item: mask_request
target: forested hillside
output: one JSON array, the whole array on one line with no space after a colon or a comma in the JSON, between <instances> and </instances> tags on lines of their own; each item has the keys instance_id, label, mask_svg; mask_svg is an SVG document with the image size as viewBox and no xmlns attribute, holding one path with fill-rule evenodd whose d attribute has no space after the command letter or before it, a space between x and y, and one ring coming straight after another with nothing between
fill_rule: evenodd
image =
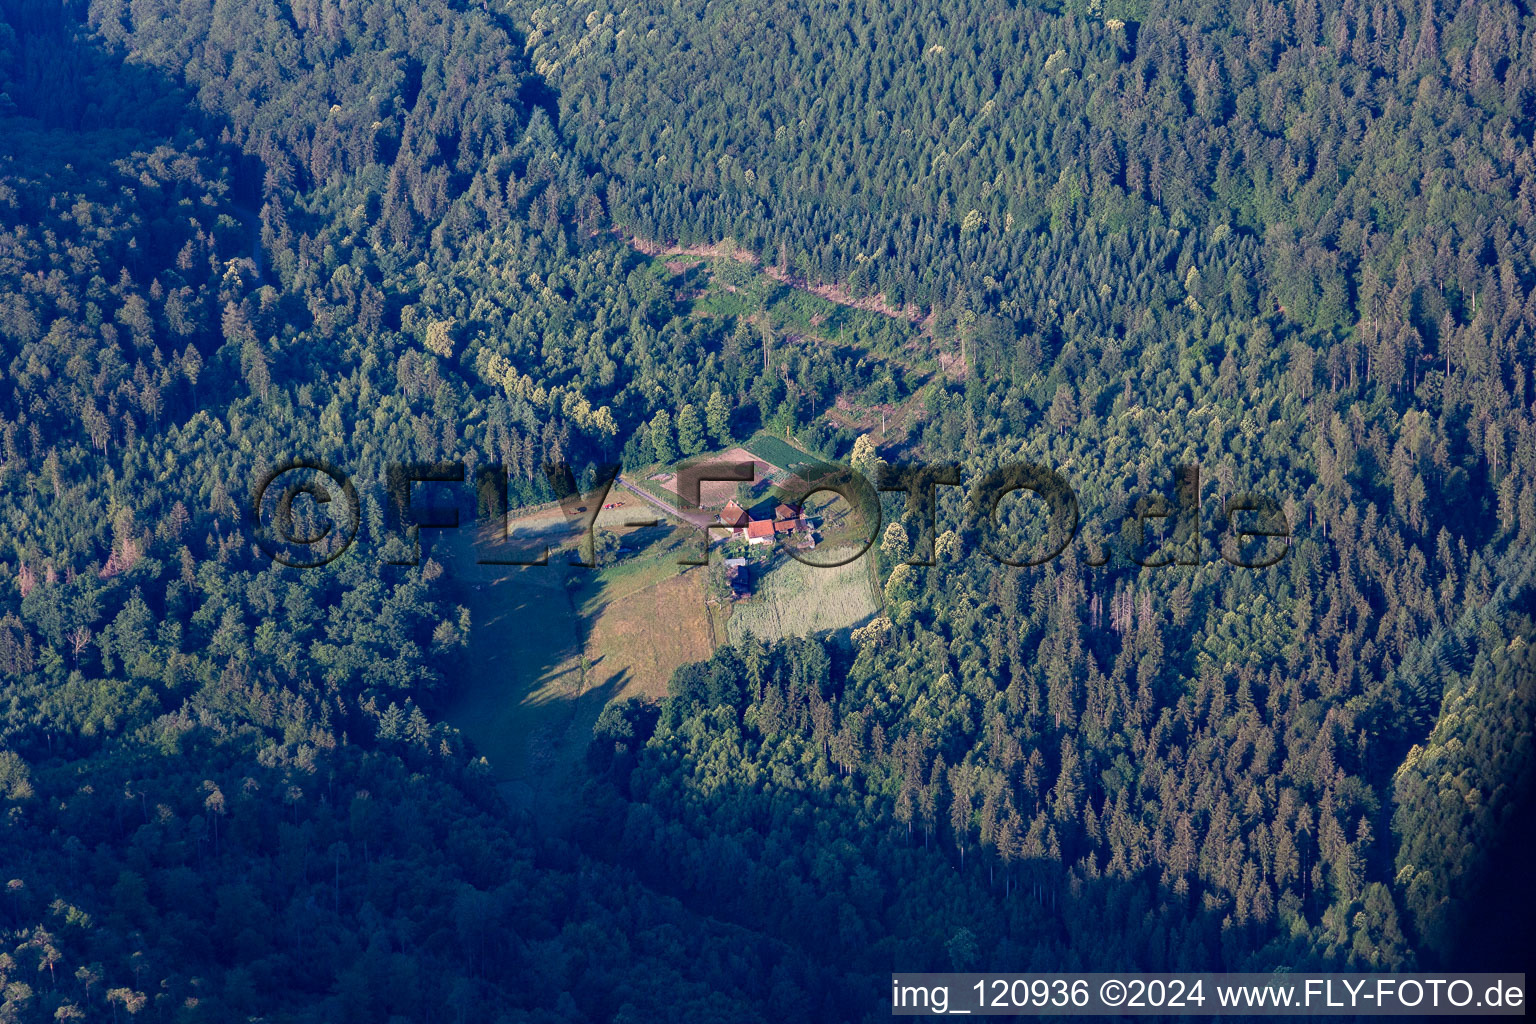
<instances>
[{"instance_id":1,"label":"forested hillside","mask_svg":"<svg viewBox=\"0 0 1536 1024\"><path fill-rule=\"evenodd\" d=\"M387 459L506 459L516 499L542 490L540 459L608 451L618 423L557 382L581 377L571 361L601 321L632 326L622 347L595 331L603 358L666 364L699 346L612 241L589 247L577 213L587 180L559 147L545 112L523 98L531 79L513 37L486 15L416 4L338 12L235 4L201 10L6 4L0 31L0 331L7 355L0 384L5 602L0 628L0 788L5 899L0 915L0 1019L322 1020L649 1020L672 1011L751 1020L773 986L825 989L793 949L709 921L637 887L628 871L538 843L501 805L469 750L432 712L457 670L468 621L422 569L351 558L312 573L282 569L255 547L239 518L257 474L290 453L322 453L376 483ZM609 361L607 398L626 426L670 397L646 398L648 380ZM479 371L498 357L538 376L539 387L487 383ZM382 544L375 488L363 528ZM736 981L713 958L729 949Z\"/></svg>"},{"instance_id":2,"label":"forested hillside","mask_svg":"<svg viewBox=\"0 0 1536 1024\"><path fill-rule=\"evenodd\" d=\"M1455 825L1396 774L1413 745L1442 743L1441 699L1523 634L1512 611L1529 607L1536 492L1533 392L1533 18L1522 4L1260 3L827 5L780 2L524 6L536 68L560 90L563 132L609 178L609 215L627 233L695 245L731 238L789 277L925 314L930 348L957 369L923 392L927 419L896 458L957 459L968 482L1013 457L1060 468L1084 504L1084 538L1051 567L1004 572L980 552L990 542L951 500L935 568L897 566L922 543L910 518L883 536L887 608L846 667L764 675L759 654L720 652L716 668L744 685L681 691L628 778L635 813L662 815L645 837L677 844L740 829L742 857L769 875L792 871L771 845L788 787L815 795L814 826L848 842L841 872L799 866L810 892L831 897L860 866L908 898L844 917L843 952L884 935L935 962L960 927L977 940L971 963L999 967L1048 936L1039 964L1401 967L1448 954L1473 897L1468 872L1493 823ZM1173 493L1174 466L1200 463L1208 534L1201 567L1145 570L1132 560L1169 558L1121 527L1141 496ZM1251 489L1280 499L1295 537L1279 566L1250 573L1216 560L1224 499ZM1460 751L1516 800L1530 774L1500 757L1525 731L1524 715L1484 702L1462 711L1488 740ZM906 862L943 849L957 892L931 896L935 872ZM992 896L1018 884L1028 895L993 913Z\"/></svg>"},{"instance_id":3,"label":"forested hillside","mask_svg":"<svg viewBox=\"0 0 1536 1024\"><path fill-rule=\"evenodd\" d=\"M1530 625L1536 508L1534 17L1518 3L1008 5L524 4L0 0L0 941L0 1020L727 1020L881 1018L891 969L1397 969L1462 962L1513 822L1529 811ZM839 642L730 643L676 675L669 700L608 707L563 831L508 809L474 749L442 719L473 625L438 563L390 565L382 482L388 462L505 463L513 506L551 499L541 463L652 465L729 445L762 427L873 474L882 458L958 462L967 484L1014 458L1055 466L1083 502L1083 535L1053 564L1011 570L986 557L991 534L944 488L932 567L901 564L931 543L896 504L878 542L885 613ZM776 336L765 314L699 315L621 236L704 245L734 239L779 277L913 317L838 343ZM260 472L294 454L346 465L363 496L362 538L347 556L317 571L282 568L256 547L241 515ZM1188 462L1202 465L1206 530L1199 565L1142 568L1160 549L1123 520ZM1222 502L1247 490L1276 496L1294 533L1284 560L1262 570L1222 562ZM831 423L825 410L866 388L908 405L918 424L896 446ZM898 384L872 351L914 366Z\"/></svg>"},{"instance_id":4,"label":"forested hillside","mask_svg":"<svg viewBox=\"0 0 1536 1024\"><path fill-rule=\"evenodd\" d=\"M566 137L614 177L608 196L615 219L641 234L707 242L730 236L799 275L939 311L942 327L965 322L987 362L1020 359L1013 331L988 330L962 314L998 314L1046 347L1090 337L1142 341L1170 333L1163 313L1191 298L1213 317L1242 319L1283 309L1286 321L1325 336L1367 328L1327 371L1331 384L1363 377L1396 388L1421 379L1420 354L1476 368L1514 356L1497 324L1503 309L1476 309L1496 292L1518 312L1531 283L1527 234L1536 206L1531 147L1533 72L1530 12L1517 3L1305 3L881 4L717 2L526 6L536 67L560 89Z\"/></svg>"}]
</instances>

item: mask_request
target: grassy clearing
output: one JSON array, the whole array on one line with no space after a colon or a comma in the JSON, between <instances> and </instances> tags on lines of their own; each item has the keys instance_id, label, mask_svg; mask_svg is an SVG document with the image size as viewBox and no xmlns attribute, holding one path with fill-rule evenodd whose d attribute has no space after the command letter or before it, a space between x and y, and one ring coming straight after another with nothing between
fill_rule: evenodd
<instances>
[{"instance_id":1,"label":"grassy clearing","mask_svg":"<svg viewBox=\"0 0 1536 1024\"><path fill-rule=\"evenodd\" d=\"M748 634L767 640L807 635L844 637L878 613L879 605L874 590L869 552L849 563L834 567L807 566L787 557L758 580L752 597L735 605L727 625L732 642ZM856 548L817 548L817 555L829 562L852 553Z\"/></svg>"},{"instance_id":2,"label":"grassy clearing","mask_svg":"<svg viewBox=\"0 0 1536 1024\"><path fill-rule=\"evenodd\" d=\"M702 571L696 568L678 576L675 565L671 576L649 586L602 602L592 617L585 647L589 679L613 700L635 696L664 697L673 672L683 664L707 659L713 648L711 625L705 603Z\"/></svg>"},{"instance_id":3,"label":"grassy clearing","mask_svg":"<svg viewBox=\"0 0 1536 1024\"><path fill-rule=\"evenodd\" d=\"M691 531L668 525L633 530L623 534L625 555L618 561L599 570L576 570L573 595L579 613L586 619L596 615L604 604L624 599L682 574L687 567L678 563L680 559L696 553L701 546Z\"/></svg>"},{"instance_id":4,"label":"grassy clearing","mask_svg":"<svg viewBox=\"0 0 1536 1024\"><path fill-rule=\"evenodd\" d=\"M470 609L469 667L444 715L487 759L509 798L542 814L559 812L551 795L569 791L601 710L611 700L639 695L662 696L677 666L709 657L714 635L703 592L704 573L677 564L692 541L686 532L664 526L621 532L629 554L599 571L570 566L557 547L548 566L519 568L476 565L471 530L433 537L431 555L448 567L462 603ZM515 520L514 530L558 544L570 525L558 508Z\"/></svg>"},{"instance_id":5,"label":"grassy clearing","mask_svg":"<svg viewBox=\"0 0 1536 1024\"><path fill-rule=\"evenodd\" d=\"M460 594L471 614L469 678L460 680L456 697L446 710L446 720L462 731L488 760L497 779L531 785L563 774L585 748L586 739L576 722L588 712L594 721L604 698L584 685L578 619L565 587L563 570L551 566L508 569L481 583L465 581Z\"/></svg>"},{"instance_id":6,"label":"grassy clearing","mask_svg":"<svg viewBox=\"0 0 1536 1024\"><path fill-rule=\"evenodd\" d=\"M774 327L783 331L801 334L816 334L834 341L841 335L856 344L889 332L916 333L913 329L880 314L837 303L817 295L775 281L765 297L765 304Z\"/></svg>"},{"instance_id":7,"label":"grassy clearing","mask_svg":"<svg viewBox=\"0 0 1536 1024\"><path fill-rule=\"evenodd\" d=\"M732 290L716 286L710 288L703 297L696 302L695 308L708 315L721 318L732 317L749 317L763 309L766 299L766 289L740 289Z\"/></svg>"},{"instance_id":8,"label":"grassy clearing","mask_svg":"<svg viewBox=\"0 0 1536 1024\"><path fill-rule=\"evenodd\" d=\"M703 569L680 565L678 559L696 553L697 542L690 532L665 526L632 533L625 542L633 550L620 560L594 574L583 572L573 593L586 630L585 652L588 683L612 700L636 696L663 697L673 672L684 663L706 659L712 651L714 634L705 601Z\"/></svg>"},{"instance_id":9,"label":"grassy clearing","mask_svg":"<svg viewBox=\"0 0 1536 1024\"><path fill-rule=\"evenodd\" d=\"M672 285L679 300L690 302L695 315L726 318L763 318L779 334L818 339L822 342L882 356L912 367L934 368L922 340L922 327L904 316L875 310L868 299L857 299L835 288L809 288L788 283L752 264L718 251L658 249L650 262L650 273Z\"/></svg>"}]
</instances>

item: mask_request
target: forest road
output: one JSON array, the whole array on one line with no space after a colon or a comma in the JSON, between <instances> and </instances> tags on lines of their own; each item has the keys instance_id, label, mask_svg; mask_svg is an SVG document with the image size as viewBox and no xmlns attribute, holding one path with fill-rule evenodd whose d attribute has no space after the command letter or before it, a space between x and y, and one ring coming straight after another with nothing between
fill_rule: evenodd
<instances>
[{"instance_id":1,"label":"forest road","mask_svg":"<svg viewBox=\"0 0 1536 1024\"><path fill-rule=\"evenodd\" d=\"M617 485L638 497L671 518L684 520L690 524L702 528L718 523L718 518L715 514L705 511L685 513L670 505L636 485L630 483L621 476L616 481Z\"/></svg>"}]
</instances>

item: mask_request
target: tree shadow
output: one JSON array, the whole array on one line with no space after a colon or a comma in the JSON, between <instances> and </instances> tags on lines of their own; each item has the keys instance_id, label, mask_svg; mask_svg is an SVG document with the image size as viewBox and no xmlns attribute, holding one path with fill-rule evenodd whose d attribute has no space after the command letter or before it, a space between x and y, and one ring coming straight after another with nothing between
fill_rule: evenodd
<instances>
[{"instance_id":1,"label":"tree shadow","mask_svg":"<svg viewBox=\"0 0 1536 1024\"><path fill-rule=\"evenodd\" d=\"M824 965L833 983L824 991L798 993L813 1020L862 1020L889 998L890 976L894 972L1229 971L1253 969L1267 932L1255 923L1231 925L1229 906L1212 907L1163 883L1152 869L1124 877L1089 876L1047 858L1021 859L1006 866L972 846L963 858L948 839L911 832L884 812L868 817L868 798L860 786L843 796L824 778L801 778L793 788L760 771L756 785L744 785L740 773L712 770L697 790L678 783L702 768L712 741L731 730L711 714L708 727L688 726L700 764L647 754L627 778L602 777L589 784L574 835L584 854L633 870L648 888L679 900L688 910L785 943L808 961Z\"/></svg>"},{"instance_id":2,"label":"tree shadow","mask_svg":"<svg viewBox=\"0 0 1536 1024\"><path fill-rule=\"evenodd\" d=\"M468 610L470 625L467 651L454 663L450 687L435 709L466 738L473 753L485 756L500 794L515 813L530 815L544 835L559 835L568 817L569 795L579 788L594 728L605 707L636 682L632 666L592 653L591 629L614 600L605 576L596 570L566 564L567 551L557 545L575 538L568 530L536 533L551 542L547 565L487 565L477 561L491 545L480 543L482 531L460 506L461 528L424 533L421 557L442 568L433 585L445 587L450 599ZM672 528L661 526L635 531L652 545L669 536ZM637 593L625 592L624 600L636 599Z\"/></svg>"}]
</instances>

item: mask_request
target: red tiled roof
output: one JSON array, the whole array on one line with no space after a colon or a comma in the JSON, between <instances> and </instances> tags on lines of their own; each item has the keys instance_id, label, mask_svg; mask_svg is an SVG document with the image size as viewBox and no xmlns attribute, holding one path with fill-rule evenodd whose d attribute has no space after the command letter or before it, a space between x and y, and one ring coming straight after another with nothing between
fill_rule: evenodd
<instances>
[{"instance_id":1,"label":"red tiled roof","mask_svg":"<svg viewBox=\"0 0 1536 1024\"><path fill-rule=\"evenodd\" d=\"M749 522L747 526L747 535L749 539L766 538L772 537L775 531L773 522L767 520Z\"/></svg>"},{"instance_id":2,"label":"red tiled roof","mask_svg":"<svg viewBox=\"0 0 1536 1024\"><path fill-rule=\"evenodd\" d=\"M776 506L775 513L777 519L784 520L790 520L799 518L800 512L791 506L782 503Z\"/></svg>"},{"instance_id":3,"label":"red tiled roof","mask_svg":"<svg viewBox=\"0 0 1536 1024\"><path fill-rule=\"evenodd\" d=\"M721 522L727 525L737 527L744 525L748 517L747 512L733 500L729 500L720 514Z\"/></svg>"}]
</instances>

